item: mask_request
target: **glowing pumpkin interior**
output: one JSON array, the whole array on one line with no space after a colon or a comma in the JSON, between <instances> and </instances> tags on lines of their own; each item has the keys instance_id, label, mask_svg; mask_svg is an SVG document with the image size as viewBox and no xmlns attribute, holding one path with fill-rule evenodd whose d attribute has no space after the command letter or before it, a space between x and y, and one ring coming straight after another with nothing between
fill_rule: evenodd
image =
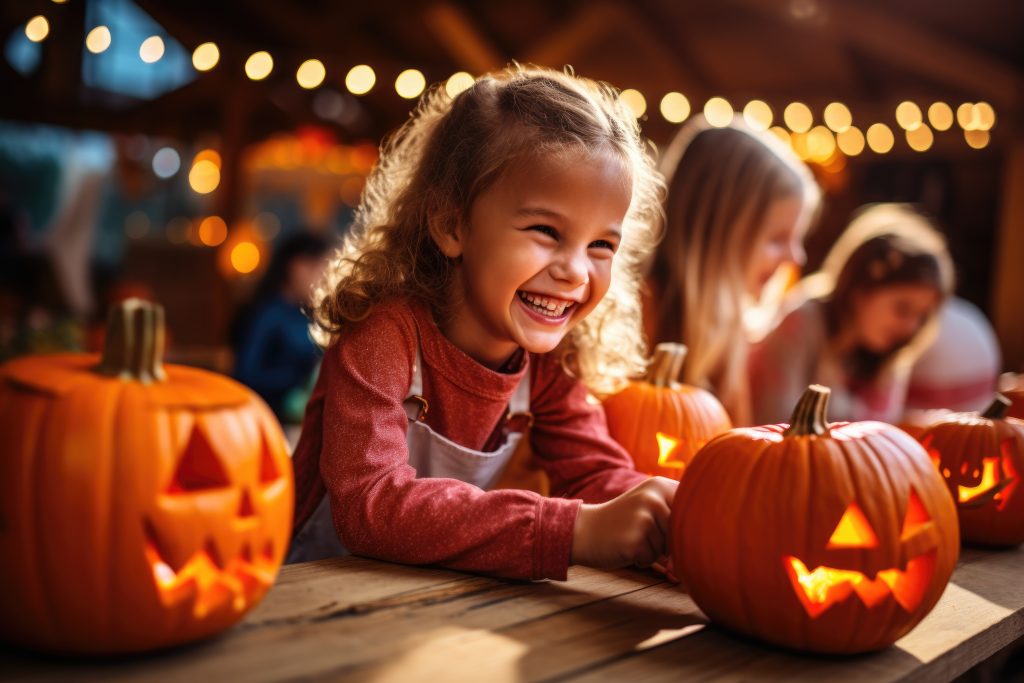
<instances>
[{"instance_id":1,"label":"glowing pumpkin interior","mask_svg":"<svg viewBox=\"0 0 1024 683\"><path fill-rule=\"evenodd\" d=\"M818 617L834 605L856 595L865 606L871 608L880 604L890 595L905 612L913 611L920 603L932 577L935 565L935 548L909 560L905 569L891 568L880 570L872 577L853 569L818 566L811 571L800 558L789 555L783 557L782 561L795 593L812 619ZM835 528L826 546L828 550L859 548L867 550L878 548L878 539L870 523L857 503L853 502L847 507ZM902 526L901 542L905 542L933 524L916 491L911 489L907 509Z\"/></svg>"}]
</instances>

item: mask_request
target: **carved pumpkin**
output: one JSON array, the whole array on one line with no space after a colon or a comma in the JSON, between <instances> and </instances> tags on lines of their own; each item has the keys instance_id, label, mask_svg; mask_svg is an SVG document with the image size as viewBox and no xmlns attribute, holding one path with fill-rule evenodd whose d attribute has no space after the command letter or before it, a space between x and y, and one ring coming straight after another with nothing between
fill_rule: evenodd
<instances>
[{"instance_id":1,"label":"carved pumpkin","mask_svg":"<svg viewBox=\"0 0 1024 683\"><path fill-rule=\"evenodd\" d=\"M729 430L733 425L720 402L708 391L695 387L681 384L676 381L685 358L686 346L673 343L662 343L657 346L647 375L643 380L631 382L625 389L603 401L609 432L633 458L637 470L647 474L665 476L678 480L693 457L709 440Z\"/></svg>"},{"instance_id":2,"label":"carved pumpkin","mask_svg":"<svg viewBox=\"0 0 1024 683\"><path fill-rule=\"evenodd\" d=\"M274 416L254 393L227 378L189 367L162 366L162 307L130 299L113 312L104 355L65 354L18 359L0 367L0 439L7 449L0 463L0 580L6 594L0 612L0 635L7 641L37 649L97 653L140 651L194 640L226 629L259 601L271 585L288 547L293 504L292 474L286 443Z\"/></svg>"},{"instance_id":3,"label":"carved pumpkin","mask_svg":"<svg viewBox=\"0 0 1024 683\"><path fill-rule=\"evenodd\" d=\"M886 647L913 628L935 605L950 577L958 557L959 539L953 502L923 448L906 433L882 422L826 423L829 389L812 385L798 404L790 424L736 429L710 442L694 459L679 486L673 508L671 538L674 565L698 606L714 621L727 628L789 648L834 653L855 653Z\"/></svg>"},{"instance_id":4,"label":"carved pumpkin","mask_svg":"<svg viewBox=\"0 0 1024 683\"><path fill-rule=\"evenodd\" d=\"M1024 421L1005 416L1012 402L998 394L992 405L983 413L962 413L954 414L932 425L920 438L957 502L962 537L966 541L988 545L1010 546L1024 542L1024 493L1020 487L1020 479L1024 474Z\"/></svg>"}]
</instances>

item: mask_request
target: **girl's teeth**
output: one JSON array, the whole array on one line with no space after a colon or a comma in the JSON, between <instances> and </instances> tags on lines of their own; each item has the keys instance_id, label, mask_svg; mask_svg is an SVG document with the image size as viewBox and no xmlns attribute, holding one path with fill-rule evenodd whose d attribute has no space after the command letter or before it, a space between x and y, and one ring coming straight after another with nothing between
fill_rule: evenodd
<instances>
[{"instance_id":1,"label":"girl's teeth","mask_svg":"<svg viewBox=\"0 0 1024 683\"><path fill-rule=\"evenodd\" d=\"M521 297L535 309L540 313L554 317L560 317L571 304L571 302L557 301L552 300L545 297L541 297L526 293L521 293Z\"/></svg>"}]
</instances>

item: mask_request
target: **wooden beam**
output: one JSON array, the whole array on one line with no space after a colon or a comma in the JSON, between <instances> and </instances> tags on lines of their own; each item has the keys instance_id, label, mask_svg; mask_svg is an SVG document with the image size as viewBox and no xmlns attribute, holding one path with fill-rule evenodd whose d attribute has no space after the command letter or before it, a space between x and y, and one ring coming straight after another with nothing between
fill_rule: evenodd
<instances>
[{"instance_id":1,"label":"wooden beam","mask_svg":"<svg viewBox=\"0 0 1024 683\"><path fill-rule=\"evenodd\" d=\"M1005 367L1017 371L1024 371L1024 287L1024 270L1019 263L1024 252L1024 137L1018 137L1008 148L1004 170L998 241L994 258L995 278L992 303L993 321L1001 344Z\"/></svg>"},{"instance_id":2,"label":"wooden beam","mask_svg":"<svg viewBox=\"0 0 1024 683\"><path fill-rule=\"evenodd\" d=\"M476 75L502 67L507 61L500 51L484 33L476 22L461 8L449 2L438 2L424 9L423 16L425 22L437 39L442 48L447 51L456 64Z\"/></svg>"},{"instance_id":3,"label":"wooden beam","mask_svg":"<svg viewBox=\"0 0 1024 683\"><path fill-rule=\"evenodd\" d=\"M939 37L926 29L908 22L890 13L873 9L860 2L834 0L824 7L829 24L846 43L861 49L888 63L986 99L999 108L1016 111L1024 105L1024 79L1018 70L994 57L951 39ZM729 0L735 4L775 17L788 15L789 4L770 0Z\"/></svg>"}]
</instances>

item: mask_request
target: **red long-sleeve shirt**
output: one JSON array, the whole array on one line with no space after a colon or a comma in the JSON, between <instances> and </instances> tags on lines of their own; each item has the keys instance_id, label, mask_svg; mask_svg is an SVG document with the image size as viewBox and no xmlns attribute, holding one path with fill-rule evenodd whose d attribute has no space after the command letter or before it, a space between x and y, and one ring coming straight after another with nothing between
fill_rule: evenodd
<instances>
[{"instance_id":1,"label":"red long-sleeve shirt","mask_svg":"<svg viewBox=\"0 0 1024 683\"><path fill-rule=\"evenodd\" d=\"M293 458L296 486L295 530L300 529L316 507L325 488L331 501L335 527L345 546L354 553L411 564L432 564L514 578L566 578L575 521L581 503L603 503L647 478L634 470L628 454L608 436L603 410L587 401L585 387L567 374L552 356L528 354L516 374L497 373L476 362L444 337L424 306L399 300L378 306L364 322L347 325L337 342L327 349L318 379L305 414L301 437ZM500 424L516 386L525 372L531 372L532 451L551 479L551 498L520 490L485 491L454 479L415 478L416 472L409 464L406 437L408 419L403 404L411 383L417 339L421 347L424 393L430 407L425 422L435 431L465 447L480 450Z\"/></svg>"}]
</instances>

